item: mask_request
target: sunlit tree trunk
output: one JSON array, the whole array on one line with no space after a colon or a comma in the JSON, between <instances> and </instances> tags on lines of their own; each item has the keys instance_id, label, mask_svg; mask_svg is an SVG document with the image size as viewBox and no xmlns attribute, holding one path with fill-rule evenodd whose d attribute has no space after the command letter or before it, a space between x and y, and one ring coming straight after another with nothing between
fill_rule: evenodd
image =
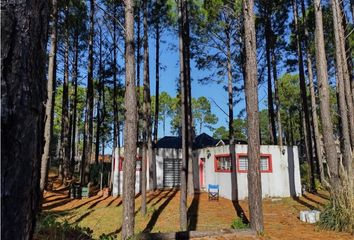
<instances>
[{"instance_id":1,"label":"sunlit tree trunk","mask_svg":"<svg viewBox=\"0 0 354 240\"><path fill-rule=\"evenodd\" d=\"M50 148L52 136L53 121L52 120L53 115L52 114L54 106L53 104L55 91L54 90L56 78L56 65L57 39L57 0L52 0L52 6L50 36L51 45L49 54L48 69L47 94L47 98L45 106L45 114L44 137L44 149L41 161L40 191L42 196L47 183L48 171L48 167L50 155Z\"/></svg>"},{"instance_id":2,"label":"sunlit tree trunk","mask_svg":"<svg viewBox=\"0 0 354 240\"><path fill-rule=\"evenodd\" d=\"M246 52L245 73L245 88L248 134L248 193L249 201L250 223L252 229L258 233L264 232L263 222L262 199L261 177L260 172L260 148L259 125L258 96L257 66L256 47L255 17L253 12L254 4L253 0L245 0L243 3L244 29L245 35L245 48Z\"/></svg>"},{"instance_id":3,"label":"sunlit tree trunk","mask_svg":"<svg viewBox=\"0 0 354 240\"><path fill-rule=\"evenodd\" d=\"M311 134L311 129L310 118L308 110L307 95L306 83L304 69L303 56L302 51L300 31L300 27L298 21L298 13L296 0L293 0L293 11L296 34L297 52L299 72L300 88L302 103L302 110L304 113L305 122L304 127L304 136L306 152L306 157L308 162L309 168L310 191L315 191L315 169L313 157L313 152Z\"/></svg>"},{"instance_id":4,"label":"sunlit tree trunk","mask_svg":"<svg viewBox=\"0 0 354 240\"><path fill-rule=\"evenodd\" d=\"M143 43L144 47L144 72L143 105L143 116L144 114L143 123L143 149L141 179L141 212L144 216L146 213L146 201L147 179L147 158L151 161L150 156L152 156L148 150L149 149L148 145L151 145L151 106L150 91L149 60L149 56L148 33L148 4L147 0L144 0L143 5L143 10L144 18L143 16L144 34L144 39Z\"/></svg>"},{"instance_id":5,"label":"sunlit tree trunk","mask_svg":"<svg viewBox=\"0 0 354 240\"><path fill-rule=\"evenodd\" d=\"M318 87L320 103L320 110L321 116L320 116L323 133L324 147L326 155L326 159L329 167L331 189L332 193L339 189L339 185L340 183L339 179L338 164L338 156L334 138L333 130L333 126L331 118L330 109L330 102L327 65L324 40L323 25L322 9L321 5L320 0L314 0L315 14L315 20L316 24L315 33L316 66L317 74Z\"/></svg>"},{"instance_id":6,"label":"sunlit tree trunk","mask_svg":"<svg viewBox=\"0 0 354 240\"><path fill-rule=\"evenodd\" d=\"M272 71L271 64L272 66L271 57L272 33L271 18L270 20L271 13L270 9L271 1L270 3L266 5L267 10L266 11L265 22L266 20L265 30L266 50L267 74L267 88L268 94L267 92L268 100L268 116L269 120L270 136L271 143L276 145L277 143L276 129L275 122L274 105L273 100L272 81L272 77L271 73Z\"/></svg>"},{"instance_id":7,"label":"sunlit tree trunk","mask_svg":"<svg viewBox=\"0 0 354 240\"><path fill-rule=\"evenodd\" d=\"M135 200L135 178L137 146L137 95L135 83L135 73L134 44L134 0L125 0L125 73L126 79L125 84L126 88L125 93L125 102L126 110L125 115L124 138L124 151L123 174L123 208L122 231L122 239L128 239L132 237L134 233L134 222Z\"/></svg>"},{"instance_id":8,"label":"sunlit tree trunk","mask_svg":"<svg viewBox=\"0 0 354 240\"><path fill-rule=\"evenodd\" d=\"M188 149L189 139L188 134L190 134L188 131L188 93L186 81L186 71L184 38L185 24L185 14L184 9L186 2L185 0L178 0L178 8L179 30L179 49L180 71L180 92L181 94L182 116L181 120L182 124L182 152L181 175L180 202L180 229L183 231L187 230L187 183L189 155Z\"/></svg>"},{"instance_id":9,"label":"sunlit tree trunk","mask_svg":"<svg viewBox=\"0 0 354 240\"><path fill-rule=\"evenodd\" d=\"M350 137L352 133L351 129L353 120L353 111L353 105L352 98L350 93L349 78L344 44L343 37L344 32L342 28L341 21L339 4L337 0L332 0L331 2L332 8L333 22L335 41L335 53L336 65L337 89L339 100L339 110L341 118L341 128L342 140L341 138L342 148L343 164L349 176L351 176L352 168L351 164L352 162L352 157ZM348 85L345 83L348 82Z\"/></svg>"},{"instance_id":10,"label":"sunlit tree trunk","mask_svg":"<svg viewBox=\"0 0 354 240\"><path fill-rule=\"evenodd\" d=\"M307 67L309 83L311 106L312 121L313 129L313 139L315 147L317 159L317 169L319 172L319 179L321 183L324 178L323 159L321 148L321 137L318 124L317 108L315 91L314 86L313 74L312 67L313 67L312 62L312 58L311 53L309 48L308 37L309 35L306 21L307 21L306 11L305 4L304 0L301 1L301 6L303 18L303 26L305 35L304 40L306 51L306 55Z\"/></svg>"},{"instance_id":11,"label":"sunlit tree trunk","mask_svg":"<svg viewBox=\"0 0 354 240\"><path fill-rule=\"evenodd\" d=\"M276 114L278 130L278 137L279 141L275 143L279 144L279 146L283 146L283 133L281 119L280 107L280 103L278 91L278 84L277 69L277 65L275 53L275 49L273 47L272 56L273 75L274 83L274 94L276 110ZM277 138L275 135L275 139L277 140Z\"/></svg>"}]
</instances>

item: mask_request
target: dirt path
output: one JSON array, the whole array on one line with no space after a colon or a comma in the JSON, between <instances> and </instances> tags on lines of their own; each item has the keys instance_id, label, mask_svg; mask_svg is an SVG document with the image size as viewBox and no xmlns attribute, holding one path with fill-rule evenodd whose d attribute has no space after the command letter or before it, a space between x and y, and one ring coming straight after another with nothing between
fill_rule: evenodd
<instances>
[{"instance_id":1,"label":"dirt path","mask_svg":"<svg viewBox=\"0 0 354 240\"><path fill-rule=\"evenodd\" d=\"M264 200L263 205L265 228L265 235L260 239L313 239L328 240L341 239L345 240L354 239L350 234L319 230L315 225L304 223L298 219L299 211L314 208L321 209L327 201L328 197L324 192L317 195L307 194L299 199L286 198L282 199L270 199ZM115 235L119 236L121 229L122 203L120 198L97 196L80 200L73 200L67 197L67 190L63 189L45 193L43 208L46 211L60 215L60 219L86 227L90 227L94 232L94 237L98 237L104 233L108 235ZM173 189L166 191L156 191L148 195L148 214L144 218L140 213L140 197L136 196L136 223L135 228L137 233L144 231L159 232L171 232L178 231L179 225L179 192ZM189 225L190 230L206 231L229 228L233 220L236 216L237 210L243 210L247 218L248 216L248 206L246 201L240 201L240 206L238 207L229 200L222 198L218 201L209 201L206 193L196 194L195 199L189 199L189 213L190 218ZM235 236L231 234L220 237L204 238L202 239L235 239ZM254 239L254 237L243 237L238 239Z\"/></svg>"}]
</instances>

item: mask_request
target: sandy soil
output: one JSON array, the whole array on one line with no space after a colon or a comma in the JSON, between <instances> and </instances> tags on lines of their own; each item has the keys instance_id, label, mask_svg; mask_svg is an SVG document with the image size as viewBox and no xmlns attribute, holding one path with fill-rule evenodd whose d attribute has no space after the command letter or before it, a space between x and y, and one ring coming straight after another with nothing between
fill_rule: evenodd
<instances>
[{"instance_id":1,"label":"sandy soil","mask_svg":"<svg viewBox=\"0 0 354 240\"><path fill-rule=\"evenodd\" d=\"M280 199L267 199L263 201L263 205L265 229L264 235L259 239L321 239L319 240L349 239L353 240L354 236L346 233L341 233L321 230L315 225L301 222L298 218L300 210L314 209L321 209L327 201L328 195L324 192L317 194L306 194L299 199L286 198ZM98 237L103 233L114 236L119 236L121 229L122 204L121 198L105 197L98 195L87 199L75 200L69 198L67 189L60 188L49 192L45 192L43 207L44 211L54 214L58 214L60 220L66 220L71 223L86 227L90 227L94 232L94 237ZM244 211L245 216L248 217L248 206L247 201L240 201L239 207L230 200L222 198L218 201L208 201L207 193L200 193L193 199L188 199L189 205L189 214L190 218L189 225L190 230L206 231L229 228L232 222L237 216L237 212ZM179 227L179 192L172 189L170 190L153 192L148 194L148 212L145 217L140 214L140 197L136 196L136 222L135 229L137 233L144 231L159 232L171 232L178 231ZM235 235L229 234L223 236L203 239L235 239ZM243 237L238 239L254 239L257 237Z\"/></svg>"}]
</instances>

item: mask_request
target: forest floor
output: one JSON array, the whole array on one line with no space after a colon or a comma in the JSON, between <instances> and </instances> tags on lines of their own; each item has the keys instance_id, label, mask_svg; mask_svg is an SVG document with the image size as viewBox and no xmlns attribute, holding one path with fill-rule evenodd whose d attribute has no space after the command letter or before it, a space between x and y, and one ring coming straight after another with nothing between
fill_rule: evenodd
<instances>
[{"instance_id":1,"label":"forest floor","mask_svg":"<svg viewBox=\"0 0 354 240\"><path fill-rule=\"evenodd\" d=\"M45 192L43 204L43 209L45 213L57 215L60 221L66 220L71 224L77 224L83 227L88 227L93 230L93 237L97 238L103 234L114 236L119 236L121 231L122 209L122 199L110 196L106 197L99 195L84 199L78 200L69 198L67 189L63 188L59 188L52 191ZM325 191L315 195L308 193L297 199L287 198L267 199L263 201L263 206L265 229L264 235L259 239L318 239L322 240L345 239L353 239L353 236L349 234L321 230L315 225L302 222L298 218L300 210L316 209L322 209L328 199L328 195ZM175 189L151 192L147 195L147 216L143 217L140 212L141 200L139 194L136 198L136 206L135 231L138 233L143 231L154 232L174 232L179 230L179 191ZM230 228L232 222L237 216L237 212L244 211L246 217L248 217L248 206L247 201L240 201L238 206L229 200L222 198L217 201L208 201L208 196L205 192L196 195L194 199L188 199L189 226L189 230L208 231ZM237 235L229 234L218 237L210 237L202 239L235 239ZM237 239L257 239L253 236L246 236L244 237L237 237Z\"/></svg>"}]
</instances>

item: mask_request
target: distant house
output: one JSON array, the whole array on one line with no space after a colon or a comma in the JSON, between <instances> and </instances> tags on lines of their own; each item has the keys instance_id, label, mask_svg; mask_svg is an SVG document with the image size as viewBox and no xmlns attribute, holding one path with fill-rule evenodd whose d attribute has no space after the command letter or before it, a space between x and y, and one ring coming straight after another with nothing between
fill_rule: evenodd
<instances>
[{"instance_id":1,"label":"distant house","mask_svg":"<svg viewBox=\"0 0 354 240\"><path fill-rule=\"evenodd\" d=\"M110 154L107 154L103 155L99 155L98 158L98 162L101 163L103 159L104 164L105 163L111 163L112 157L112 155Z\"/></svg>"},{"instance_id":2,"label":"distant house","mask_svg":"<svg viewBox=\"0 0 354 240\"><path fill-rule=\"evenodd\" d=\"M204 133L202 133L194 139L193 146L194 188L202 191L207 189L208 184L218 184L220 187L220 195L226 198L234 200L238 197L239 200L248 197L247 178L248 165L247 152L247 144L243 141L236 141L234 152L236 169L232 169L230 150L232 151L227 141L216 139ZM260 150L260 167L262 183L262 193L263 197L282 197L297 196L301 195L301 183L299 163L298 150L296 146L261 145ZM182 143L180 137L167 136L160 139L157 144L153 156L156 160L157 187L161 188L180 187L180 171L182 155L181 147ZM113 195L118 195L122 193L122 185L123 173L122 169L123 155L123 149L119 155L117 149L114 155L112 167ZM139 148L138 152L136 178L136 192L140 191L141 154ZM149 171L147 171L147 177L149 180ZM148 166L152 162L148 159Z\"/></svg>"}]
</instances>

